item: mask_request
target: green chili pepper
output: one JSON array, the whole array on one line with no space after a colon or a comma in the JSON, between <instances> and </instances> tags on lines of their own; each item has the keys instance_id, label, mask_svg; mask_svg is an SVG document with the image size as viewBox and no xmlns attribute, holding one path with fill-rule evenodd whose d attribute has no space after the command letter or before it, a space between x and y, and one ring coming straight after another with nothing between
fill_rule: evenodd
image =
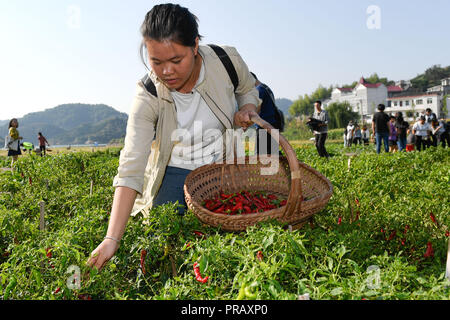
<instances>
[{"instance_id":1,"label":"green chili pepper","mask_svg":"<svg viewBox=\"0 0 450 320\"><path fill-rule=\"evenodd\" d=\"M9 297L11 292L16 285L17 284L17 280L15 276L12 276L10 279L10 280L7 287L6 286L4 295L3 299L5 300L8 300Z\"/></svg>"}]
</instances>

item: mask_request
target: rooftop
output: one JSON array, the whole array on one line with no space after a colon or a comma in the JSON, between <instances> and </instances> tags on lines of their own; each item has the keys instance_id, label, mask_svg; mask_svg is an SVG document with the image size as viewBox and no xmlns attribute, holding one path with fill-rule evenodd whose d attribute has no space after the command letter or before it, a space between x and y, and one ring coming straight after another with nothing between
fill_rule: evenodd
<instances>
[{"instance_id":1,"label":"rooftop","mask_svg":"<svg viewBox=\"0 0 450 320\"><path fill-rule=\"evenodd\" d=\"M439 94L437 93L422 93L420 94L409 95L401 96L396 96L386 99L389 100L395 100L409 98L426 97L435 96L439 96Z\"/></svg>"}]
</instances>

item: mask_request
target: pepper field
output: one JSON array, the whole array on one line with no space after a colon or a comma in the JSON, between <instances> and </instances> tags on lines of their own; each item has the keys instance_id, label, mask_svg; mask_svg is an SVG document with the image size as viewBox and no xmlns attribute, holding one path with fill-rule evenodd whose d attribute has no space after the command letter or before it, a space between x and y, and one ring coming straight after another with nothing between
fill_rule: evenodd
<instances>
[{"instance_id":1,"label":"pepper field","mask_svg":"<svg viewBox=\"0 0 450 320\"><path fill-rule=\"evenodd\" d=\"M182 217L176 215L173 204L153 209L145 224L141 215L130 219L123 239L117 253L101 272L86 267L88 256L102 240L106 233L113 194L112 180L117 170L119 149L51 155L43 158L34 156L20 157L15 173L0 172L0 298L5 299L56 299L60 300L97 299L103 300L132 299L230 300L241 299L296 300L307 292L313 300L386 299L450 299L450 283L445 276L450 220L450 149L435 148L420 152L375 155L373 147L354 147L350 150L359 154L353 159L349 170L347 152L341 145L328 143L327 148L332 157L327 161L318 157L314 146L307 144L296 147L298 158L323 173L334 185L333 195L325 209L315 215L313 220L301 229L290 232L274 221L265 222L242 233L228 233L201 224L191 212ZM45 230L40 230L40 201L45 203ZM0 165L7 168L10 159L0 157ZM198 271L205 282L196 281ZM199 269L193 272L196 261Z\"/></svg>"}]
</instances>

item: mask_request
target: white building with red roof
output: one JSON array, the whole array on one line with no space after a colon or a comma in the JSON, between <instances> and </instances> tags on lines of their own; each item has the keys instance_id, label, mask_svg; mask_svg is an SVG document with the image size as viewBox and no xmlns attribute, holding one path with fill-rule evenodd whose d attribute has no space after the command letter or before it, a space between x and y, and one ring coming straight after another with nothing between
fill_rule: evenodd
<instances>
[{"instance_id":1,"label":"white building with red roof","mask_svg":"<svg viewBox=\"0 0 450 320\"><path fill-rule=\"evenodd\" d=\"M356 87L335 88L332 92L331 99L327 104L347 102L351 105L354 111L360 113L360 119L364 118L364 122L370 122L379 104L384 104L386 107L385 112L393 114L400 111L408 121L413 121L425 110L429 108L440 118L450 118L450 99L448 96L450 93L450 78L442 79L440 86L429 88L427 93L417 93L410 90L411 85L410 81L402 81L398 82L393 86L386 86L382 83L370 84L362 76ZM445 97L447 100L447 110L445 110L443 100Z\"/></svg>"},{"instance_id":2,"label":"white building with red roof","mask_svg":"<svg viewBox=\"0 0 450 320\"><path fill-rule=\"evenodd\" d=\"M399 86L393 86L387 87L382 83L375 83L377 84L368 83L362 76L359 82L354 88L335 88L332 92L331 100L328 104L336 102L342 103L346 101L351 105L354 111L359 113L361 118L364 117L364 121L367 122L371 121L373 113L375 112L378 105L387 103L388 95L390 92L395 93L401 92L402 88Z\"/></svg>"},{"instance_id":3,"label":"white building with red roof","mask_svg":"<svg viewBox=\"0 0 450 320\"><path fill-rule=\"evenodd\" d=\"M408 94L394 96L388 99L388 104L385 112L394 114L401 111L404 117L407 121L413 121L428 108L440 118L446 118L450 116L447 111L447 115L443 109L443 98L441 94L437 92L429 92L431 93Z\"/></svg>"}]
</instances>

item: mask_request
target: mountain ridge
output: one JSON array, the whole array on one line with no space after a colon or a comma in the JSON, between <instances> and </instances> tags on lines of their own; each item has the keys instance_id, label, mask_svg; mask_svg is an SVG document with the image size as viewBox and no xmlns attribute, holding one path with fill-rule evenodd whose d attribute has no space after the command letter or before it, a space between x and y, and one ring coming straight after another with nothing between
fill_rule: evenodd
<instances>
[{"instance_id":1,"label":"mountain ridge","mask_svg":"<svg viewBox=\"0 0 450 320\"><path fill-rule=\"evenodd\" d=\"M125 135L128 116L126 113L119 112L112 107L104 104L92 104L70 103L56 106L42 111L29 113L18 119L19 125L18 131L25 141L38 145L37 135L39 131L45 136L51 145L84 144L88 142L102 144L109 143L111 140L123 138ZM9 120L2 120L0 123L0 135L1 143L4 144L3 138L8 134L8 130Z\"/></svg>"}]
</instances>

